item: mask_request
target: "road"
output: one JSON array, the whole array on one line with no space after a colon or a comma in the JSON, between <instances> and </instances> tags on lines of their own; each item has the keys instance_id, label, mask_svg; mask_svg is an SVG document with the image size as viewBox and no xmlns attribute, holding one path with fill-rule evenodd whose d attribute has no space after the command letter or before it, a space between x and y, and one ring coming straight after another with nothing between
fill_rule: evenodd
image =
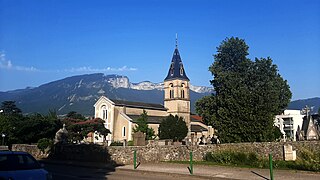
<instances>
[{"instance_id":1,"label":"road","mask_svg":"<svg viewBox=\"0 0 320 180\"><path fill-rule=\"evenodd\" d=\"M163 173L152 172L138 171L118 169L95 168L87 167L80 167L68 165L58 164L45 164L45 169L52 174L54 180L89 180L93 179L98 180L106 180L104 179L113 180L122 180L126 179L135 180L150 180L148 179L157 180L176 180L177 178L184 179L196 180L203 179L213 179L211 178L198 177L194 176ZM219 178L215 178L216 180L221 179Z\"/></svg>"}]
</instances>

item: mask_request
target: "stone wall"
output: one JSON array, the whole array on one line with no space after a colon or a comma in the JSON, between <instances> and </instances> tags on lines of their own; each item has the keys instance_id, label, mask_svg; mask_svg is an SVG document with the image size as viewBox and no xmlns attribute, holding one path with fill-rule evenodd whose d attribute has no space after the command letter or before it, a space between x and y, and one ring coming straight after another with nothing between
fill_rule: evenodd
<instances>
[{"instance_id":1,"label":"stone wall","mask_svg":"<svg viewBox=\"0 0 320 180\"><path fill-rule=\"evenodd\" d=\"M48 150L44 153L39 149L38 149L37 145L21 144L13 144L11 148L13 152L14 151L22 151L27 152L31 154L36 158L39 159L43 158L47 158L49 153L48 154Z\"/></svg>"},{"instance_id":2,"label":"stone wall","mask_svg":"<svg viewBox=\"0 0 320 180\"><path fill-rule=\"evenodd\" d=\"M215 145L189 146L177 146L173 145L163 146L127 146L129 147L116 146L108 147L96 145L68 145L54 148L54 155L50 155L49 158L52 158L66 160L89 161L111 162L115 162L118 164L133 164L133 153L135 149L137 153L137 161L143 163L149 162L172 161L189 161L189 152L193 150L193 157L194 161L202 161L204 156L208 152L230 151L247 152L255 152L262 158L267 158L269 153L273 153L273 160L283 160L283 145L287 143L279 142L265 142L263 143L235 143ZM320 141L305 141L301 142L287 142L292 145L293 149L297 151L298 158L302 149L307 149L312 152L320 152ZM21 150L29 152L38 158L39 152L36 146L24 145L13 145L12 150Z\"/></svg>"}]
</instances>

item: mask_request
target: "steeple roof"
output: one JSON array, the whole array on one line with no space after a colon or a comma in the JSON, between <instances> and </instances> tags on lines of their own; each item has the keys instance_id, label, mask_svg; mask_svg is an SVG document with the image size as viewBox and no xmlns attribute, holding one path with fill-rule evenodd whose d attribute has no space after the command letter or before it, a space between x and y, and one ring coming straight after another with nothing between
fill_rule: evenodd
<instances>
[{"instance_id":1,"label":"steeple roof","mask_svg":"<svg viewBox=\"0 0 320 180\"><path fill-rule=\"evenodd\" d=\"M180 54L178 50L177 45L174 51L171 63L167 77L164 79L165 81L174 79L178 79L185 80L189 81L189 79L186 74L184 69L183 64L181 59Z\"/></svg>"}]
</instances>

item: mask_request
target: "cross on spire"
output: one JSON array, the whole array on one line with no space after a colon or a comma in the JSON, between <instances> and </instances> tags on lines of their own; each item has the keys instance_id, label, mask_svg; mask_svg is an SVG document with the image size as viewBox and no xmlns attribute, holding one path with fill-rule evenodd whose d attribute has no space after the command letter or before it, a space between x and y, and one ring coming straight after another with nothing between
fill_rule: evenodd
<instances>
[{"instance_id":1,"label":"cross on spire","mask_svg":"<svg viewBox=\"0 0 320 180\"><path fill-rule=\"evenodd\" d=\"M175 45L177 49L178 47L178 34L176 32L176 45Z\"/></svg>"}]
</instances>

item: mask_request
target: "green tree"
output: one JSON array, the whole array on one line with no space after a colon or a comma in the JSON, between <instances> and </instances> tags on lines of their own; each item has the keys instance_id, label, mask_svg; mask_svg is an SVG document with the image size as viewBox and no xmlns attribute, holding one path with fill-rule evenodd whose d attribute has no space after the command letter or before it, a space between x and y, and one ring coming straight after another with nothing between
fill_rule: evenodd
<instances>
[{"instance_id":1,"label":"green tree","mask_svg":"<svg viewBox=\"0 0 320 180\"><path fill-rule=\"evenodd\" d=\"M16 125L16 135L18 138L18 142L21 143L37 143L39 139L45 138L50 139L54 139L55 135L55 134L58 130L61 124L57 118L48 118L48 116L44 116L38 113L34 113L24 117L22 121L18 122Z\"/></svg>"},{"instance_id":2,"label":"green tree","mask_svg":"<svg viewBox=\"0 0 320 180\"><path fill-rule=\"evenodd\" d=\"M159 138L162 139L172 139L175 141L180 141L186 137L188 132L188 129L186 124L182 117L174 116L170 114L170 115L165 118L161 123L159 127Z\"/></svg>"},{"instance_id":3,"label":"green tree","mask_svg":"<svg viewBox=\"0 0 320 180\"><path fill-rule=\"evenodd\" d=\"M4 109L7 109L5 114L0 113L0 132L6 134L6 143L9 145L15 143L36 143L39 139L44 138L53 139L57 130L58 130L61 124L57 117L55 112L49 112L47 116L42 115L37 113L28 115L29 116L23 116L20 109L14 104L14 100L9 102L4 102L2 108L7 107Z\"/></svg>"},{"instance_id":4,"label":"green tree","mask_svg":"<svg viewBox=\"0 0 320 180\"><path fill-rule=\"evenodd\" d=\"M137 120L136 123L137 124L133 129L134 132L140 132L138 131L145 133L146 135L146 140L149 140L154 138L155 134L154 130L152 129L154 128L149 128L148 125L148 116L146 111L144 109L143 112Z\"/></svg>"},{"instance_id":5,"label":"green tree","mask_svg":"<svg viewBox=\"0 0 320 180\"><path fill-rule=\"evenodd\" d=\"M21 109L20 109L16 106L15 101L3 101L0 108L1 112L1 114L6 115L22 115L22 113Z\"/></svg>"},{"instance_id":6,"label":"green tree","mask_svg":"<svg viewBox=\"0 0 320 180\"><path fill-rule=\"evenodd\" d=\"M66 128L68 132L68 138L70 142L75 142L73 141L79 142L83 140L85 138L87 138L89 133L96 133L100 136L106 137L110 132L110 130L106 129L104 125L104 121L102 119L98 118L88 120L82 115L74 111L72 111L68 113L68 115L62 121L63 124L66 124Z\"/></svg>"},{"instance_id":7,"label":"green tree","mask_svg":"<svg viewBox=\"0 0 320 180\"><path fill-rule=\"evenodd\" d=\"M233 37L225 39L217 49L217 54L214 55L214 63L208 68L214 78L211 82L215 89L215 93L210 97L206 97L197 102L197 113L209 119L208 123L216 128L222 142L242 142L269 141L275 139L273 127L274 116L286 108L291 98L291 93L287 81L282 78L278 72L277 66L273 64L271 58L262 58L252 61L247 57L249 48L243 39Z\"/></svg>"}]
</instances>

